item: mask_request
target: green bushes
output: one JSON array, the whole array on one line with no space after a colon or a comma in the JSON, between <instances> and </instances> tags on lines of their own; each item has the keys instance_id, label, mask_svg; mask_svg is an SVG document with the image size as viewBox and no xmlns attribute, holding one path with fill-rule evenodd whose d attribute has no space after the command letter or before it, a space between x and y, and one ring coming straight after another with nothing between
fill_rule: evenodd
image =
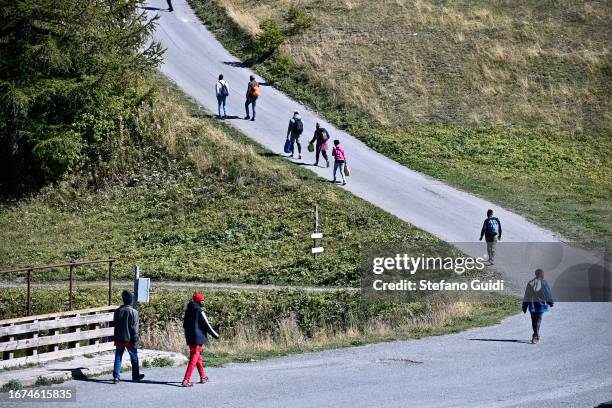
<instances>
[{"instance_id":1,"label":"green bushes","mask_svg":"<svg viewBox=\"0 0 612 408\"><path fill-rule=\"evenodd\" d=\"M260 25L261 32L257 35L256 42L257 50L261 58L265 58L274 53L277 49L285 40L286 36L278 22L273 19L269 19L262 22Z\"/></svg>"},{"instance_id":2,"label":"green bushes","mask_svg":"<svg viewBox=\"0 0 612 408\"><path fill-rule=\"evenodd\" d=\"M231 333L245 325L261 333L271 333L277 330L280 321L290 320L295 322L304 336L311 337L321 330L328 328L335 330L360 329L374 322L393 328L418 323L432 323L432 319L468 315L479 308L491 306L491 310L499 312L516 303L512 298L499 296L480 303L458 303L450 299L432 299L428 302L403 303L363 298L359 292L344 292L312 293L296 290L241 291L235 290L216 290L205 292L205 308L216 329L226 333ZM145 331L153 327L163 329L169 321L182 321L185 307L197 286L190 290L155 289L153 282L150 304L140 304L141 325ZM47 288L33 290L33 314L39 314L67 310L67 289ZM22 316L25 303L25 290L21 288L5 288L0 291L0 320ZM103 287L78 288L74 300L74 309L81 309L106 305L107 290ZM113 304L121 304L121 289L113 291Z\"/></svg>"},{"instance_id":3,"label":"green bushes","mask_svg":"<svg viewBox=\"0 0 612 408\"><path fill-rule=\"evenodd\" d=\"M272 18L262 21L259 27L261 31L256 35L255 44L259 60L263 60L273 55L277 50L289 37L301 34L311 28L315 21L314 17L301 8L291 5L287 13L285 26L283 27L279 21ZM278 73L282 75L287 75L288 71L289 58L286 55L282 58L275 58L273 63L279 71Z\"/></svg>"},{"instance_id":4,"label":"green bushes","mask_svg":"<svg viewBox=\"0 0 612 408\"><path fill-rule=\"evenodd\" d=\"M288 11L287 16L287 21L289 25L288 31L290 35L297 35L301 34L305 32L313 26L315 22L315 17L307 12L303 9L293 5L291 5Z\"/></svg>"}]
</instances>

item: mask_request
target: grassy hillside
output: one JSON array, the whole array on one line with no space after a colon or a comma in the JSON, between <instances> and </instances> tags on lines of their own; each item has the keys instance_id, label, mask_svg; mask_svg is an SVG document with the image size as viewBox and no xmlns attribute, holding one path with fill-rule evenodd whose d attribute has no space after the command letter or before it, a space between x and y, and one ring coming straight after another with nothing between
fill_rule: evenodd
<instances>
[{"instance_id":1,"label":"grassy hillside","mask_svg":"<svg viewBox=\"0 0 612 408\"><path fill-rule=\"evenodd\" d=\"M68 258L91 259L113 255L120 257L115 278L130 278L134 263L140 264L146 276L160 279L263 283L284 283L330 285L354 285L358 282L362 243L374 241L399 241L422 249L443 244L439 240L294 166L251 143L232 129L206 117L194 117L189 114L189 105L179 100L172 91L160 97L153 112L147 112L154 121L147 126L155 131L148 137L160 147L144 146L132 173L109 182L105 188L97 190L88 189L82 175L76 175L48 188L26 200L3 203L0 210L0 267L59 262ZM315 203L319 205L325 252L315 263L311 255L312 210ZM77 268L78 279L105 279L104 267ZM36 273L35 280L66 279L66 270Z\"/></svg>"},{"instance_id":2,"label":"grassy hillside","mask_svg":"<svg viewBox=\"0 0 612 408\"><path fill-rule=\"evenodd\" d=\"M612 195L612 115L610 107L612 67L608 50L612 35L611 7L607 2L475 1L352 1L304 0L296 4L300 14L310 17L312 24L297 23L288 1L212 0L191 0L193 7L230 50L254 64L254 68L287 92L310 105L381 152L417 170L422 171L493 200L581 242L599 244L612 238L610 199ZM271 56L259 55L256 51L257 36L269 36L269 30L260 30L262 21L277 21L287 37Z\"/></svg>"}]
</instances>

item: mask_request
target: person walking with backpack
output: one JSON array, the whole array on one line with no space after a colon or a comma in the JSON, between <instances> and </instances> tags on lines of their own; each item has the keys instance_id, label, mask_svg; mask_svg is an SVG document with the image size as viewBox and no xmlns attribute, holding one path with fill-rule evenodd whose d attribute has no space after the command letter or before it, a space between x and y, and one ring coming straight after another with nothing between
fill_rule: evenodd
<instances>
[{"instance_id":1,"label":"person walking with backpack","mask_svg":"<svg viewBox=\"0 0 612 408\"><path fill-rule=\"evenodd\" d=\"M254 79L256 78L251 74L247 88L245 105L246 115L244 119L247 120L255 121L256 109L256 104L257 100L260 95L260 88L259 83ZM249 109L250 104L252 108L252 117L250 116Z\"/></svg>"},{"instance_id":2,"label":"person walking with backpack","mask_svg":"<svg viewBox=\"0 0 612 408\"><path fill-rule=\"evenodd\" d=\"M187 305L184 317L183 324L187 344L190 350L189 362L187 368L184 378L181 384L184 387L190 387L193 385L190 381L191 376L195 367L197 367L200 377L200 383L203 384L207 382L208 378L205 373L201 355L203 345L208 343L208 333L214 338L218 340L219 336L210 323L202 307L202 302L205 298L203 294L194 292L192 299Z\"/></svg>"},{"instance_id":3,"label":"person walking with backpack","mask_svg":"<svg viewBox=\"0 0 612 408\"><path fill-rule=\"evenodd\" d=\"M544 313L549 311L554 305L554 301L550 287L544 278L544 273L542 269L537 269L535 272L535 278L528 282L525 292L522 307L523 314L528 310L530 311L533 332L532 339L532 344L538 344L540 340L539 331L542 319Z\"/></svg>"},{"instance_id":4,"label":"person walking with backpack","mask_svg":"<svg viewBox=\"0 0 612 408\"><path fill-rule=\"evenodd\" d=\"M294 157L295 147L297 143L299 157L297 158L301 159L301 144L299 140L300 137L303 132L304 128L303 122L301 117L298 111L295 111L292 118L290 119L287 132L287 138L291 144L291 156L289 157Z\"/></svg>"},{"instance_id":5,"label":"person walking with backpack","mask_svg":"<svg viewBox=\"0 0 612 408\"><path fill-rule=\"evenodd\" d=\"M313 144L316 140L316 159L314 165L318 167L319 159L320 155L322 155L326 162L326 167L329 167L329 160L327 154L328 145L327 143L330 137L329 134L325 128L321 127L319 123L316 123L316 129L313 136L309 144Z\"/></svg>"},{"instance_id":6,"label":"person walking with backpack","mask_svg":"<svg viewBox=\"0 0 612 408\"><path fill-rule=\"evenodd\" d=\"M222 74L218 75L218 80L215 85L215 90L218 103L218 115L219 119L223 119L227 117L226 104L227 97L229 96L229 85ZM222 107L223 109L223 116L221 112Z\"/></svg>"},{"instance_id":7,"label":"person walking with backpack","mask_svg":"<svg viewBox=\"0 0 612 408\"><path fill-rule=\"evenodd\" d=\"M484 235L487 246L488 261L492 265L494 265L494 262L496 246L497 241L501 240L502 230L501 223L497 217L493 217L493 210L489 209L487 212L487 217L484 221L481 231L480 240L482 240Z\"/></svg>"},{"instance_id":8,"label":"person walking with backpack","mask_svg":"<svg viewBox=\"0 0 612 408\"><path fill-rule=\"evenodd\" d=\"M340 143L340 141L336 139L333 143L334 143L334 147L332 150L332 155L335 159L334 163L333 176L333 183L335 184L337 179L336 175L338 170L339 170L342 180L342 185L346 185L346 181L345 177L344 168L346 161L346 155L343 147Z\"/></svg>"},{"instance_id":9,"label":"person walking with backpack","mask_svg":"<svg viewBox=\"0 0 612 408\"><path fill-rule=\"evenodd\" d=\"M120 377L122 361L122 357L126 348L129 354L132 368L132 381L139 381L143 379L145 375L140 373L139 368L139 363L136 344L139 342L139 316L138 311L131 306L133 300L132 293L123 290L122 295L123 305L114 311L114 343L116 347L113 374L113 383L116 384L120 382Z\"/></svg>"}]
</instances>

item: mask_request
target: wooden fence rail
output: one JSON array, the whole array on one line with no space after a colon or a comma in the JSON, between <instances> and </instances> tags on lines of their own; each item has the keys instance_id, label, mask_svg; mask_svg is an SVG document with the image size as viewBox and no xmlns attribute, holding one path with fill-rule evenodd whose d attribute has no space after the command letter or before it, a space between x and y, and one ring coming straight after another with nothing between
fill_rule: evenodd
<instances>
[{"instance_id":1,"label":"wooden fence rail","mask_svg":"<svg viewBox=\"0 0 612 408\"><path fill-rule=\"evenodd\" d=\"M112 340L113 332L113 313L117 306L107 306L96 308L55 313L4 320L0 320L0 351L2 355L0 362L0 369L3 368L43 362L73 356L110 350L114 348L114 344Z\"/></svg>"},{"instance_id":2,"label":"wooden fence rail","mask_svg":"<svg viewBox=\"0 0 612 408\"><path fill-rule=\"evenodd\" d=\"M112 273L113 263L117 261L117 257L109 257L108 259L98 260L86 260L78 261L74 260L67 263L42 265L21 267L4 270L0 270L0 275L7 274L26 273L26 315L29 316L32 314L32 286L33 272L47 269L68 268L69 272L69 283L68 306L68 310L72 310L73 305L74 271L77 266L103 264L108 264L108 305L110 306L112 302Z\"/></svg>"}]
</instances>

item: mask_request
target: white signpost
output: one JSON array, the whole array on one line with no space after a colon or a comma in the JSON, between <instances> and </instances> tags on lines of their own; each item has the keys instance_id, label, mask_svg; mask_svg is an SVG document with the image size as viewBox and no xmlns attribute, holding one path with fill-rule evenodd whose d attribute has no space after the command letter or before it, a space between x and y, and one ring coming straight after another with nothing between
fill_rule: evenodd
<instances>
[{"instance_id":1,"label":"white signpost","mask_svg":"<svg viewBox=\"0 0 612 408\"><path fill-rule=\"evenodd\" d=\"M318 205L315 205L314 212L314 232L310 235L313 240L313 248L310 250L316 260L318 254L323 253L324 249L322 246L319 246L319 242L323 237L323 233L318 231L319 226L318 209Z\"/></svg>"}]
</instances>

